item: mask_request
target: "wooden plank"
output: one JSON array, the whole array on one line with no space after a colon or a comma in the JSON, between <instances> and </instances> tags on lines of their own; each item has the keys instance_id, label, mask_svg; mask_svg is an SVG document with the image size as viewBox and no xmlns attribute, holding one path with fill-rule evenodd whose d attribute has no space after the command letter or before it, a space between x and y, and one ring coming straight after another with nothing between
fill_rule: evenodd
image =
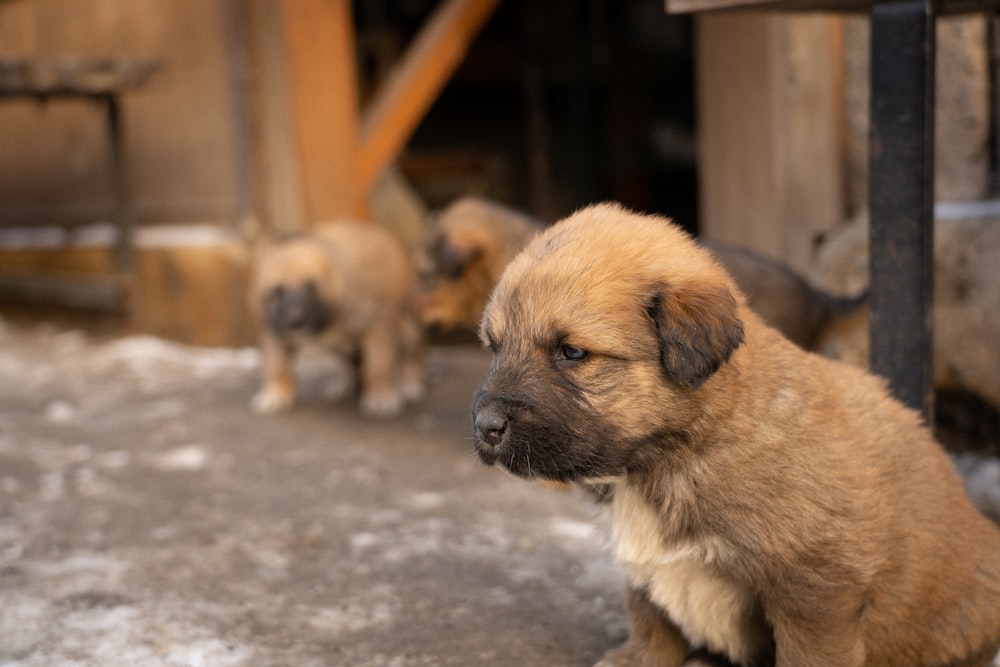
<instances>
[{"instance_id":1,"label":"wooden plank","mask_svg":"<svg viewBox=\"0 0 1000 667\"><path fill-rule=\"evenodd\" d=\"M360 187L355 167L358 150L358 95L353 20L350 0L282 0L282 14L290 77L292 102L307 223L346 217L367 217L366 190Z\"/></svg>"},{"instance_id":2,"label":"wooden plank","mask_svg":"<svg viewBox=\"0 0 1000 667\"><path fill-rule=\"evenodd\" d=\"M696 55L699 125L700 231L706 238L749 246L772 257L785 260L800 271L808 267L813 235L842 221L844 213L842 162L842 118L837 114L839 83L839 19L818 15L784 15L755 12L697 15L696 20Z\"/></svg>"},{"instance_id":3,"label":"wooden plank","mask_svg":"<svg viewBox=\"0 0 1000 667\"><path fill-rule=\"evenodd\" d=\"M282 32L281 5L270 0L250 0L248 7L248 21L251 46L248 50L251 60L253 86L251 90L253 126L256 134L252 143L255 178L257 182L257 213L264 229L279 235L300 231L305 227L305 214L297 156L294 117L289 91L287 52Z\"/></svg>"},{"instance_id":4,"label":"wooden plank","mask_svg":"<svg viewBox=\"0 0 1000 667\"><path fill-rule=\"evenodd\" d=\"M499 0L445 0L421 30L399 64L379 91L364 115L360 138L361 146L357 164L358 187L364 192L369 192L375 181L400 152L466 54L472 41L492 14Z\"/></svg>"},{"instance_id":5,"label":"wooden plank","mask_svg":"<svg viewBox=\"0 0 1000 667\"><path fill-rule=\"evenodd\" d=\"M753 10L766 10L791 12L810 11L852 13L868 13L873 5L874 0L664 0L665 11L675 14L703 12ZM944 15L954 15L985 12L1000 6L1000 0L941 0L937 14Z\"/></svg>"}]
</instances>

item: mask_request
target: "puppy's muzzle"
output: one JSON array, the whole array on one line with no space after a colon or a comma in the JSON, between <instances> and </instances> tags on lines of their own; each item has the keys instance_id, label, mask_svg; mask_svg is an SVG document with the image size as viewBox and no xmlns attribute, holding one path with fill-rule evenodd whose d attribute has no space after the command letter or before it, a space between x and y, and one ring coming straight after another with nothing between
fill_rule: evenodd
<instances>
[{"instance_id":1,"label":"puppy's muzzle","mask_svg":"<svg viewBox=\"0 0 1000 667\"><path fill-rule=\"evenodd\" d=\"M472 408L472 421L475 450L482 461L490 466L501 458L507 458L504 453L511 446L512 432L517 427L514 423L515 415L518 411L510 402L497 396L491 391L481 389L474 397Z\"/></svg>"},{"instance_id":2,"label":"puppy's muzzle","mask_svg":"<svg viewBox=\"0 0 1000 667\"><path fill-rule=\"evenodd\" d=\"M474 422L479 441L491 447L499 447L503 440L503 437L507 430L508 421L507 417L503 414L494 406L487 406L475 414Z\"/></svg>"},{"instance_id":3,"label":"puppy's muzzle","mask_svg":"<svg viewBox=\"0 0 1000 667\"><path fill-rule=\"evenodd\" d=\"M267 323L271 330L279 334L288 334L296 332L305 332L318 335L329 326L333 316L331 307L324 302L315 283L311 280L300 286L291 286L279 285L272 289L265 297L264 307Z\"/></svg>"}]
</instances>

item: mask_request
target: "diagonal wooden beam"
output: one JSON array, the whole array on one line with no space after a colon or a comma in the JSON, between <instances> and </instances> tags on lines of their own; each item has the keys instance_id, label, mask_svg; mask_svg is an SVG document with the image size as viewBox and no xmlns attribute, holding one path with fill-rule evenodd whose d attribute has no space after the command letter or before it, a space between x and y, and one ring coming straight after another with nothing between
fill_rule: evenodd
<instances>
[{"instance_id":1,"label":"diagonal wooden beam","mask_svg":"<svg viewBox=\"0 0 1000 667\"><path fill-rule=\"evenodd\" d=\"M472 41L492 14L500 0L444 0L421 30L362 116L356 167L357 186L362 193L369 193L375 181L403 148L455 70L465 57Z\"/></svg>"}]
</instances>

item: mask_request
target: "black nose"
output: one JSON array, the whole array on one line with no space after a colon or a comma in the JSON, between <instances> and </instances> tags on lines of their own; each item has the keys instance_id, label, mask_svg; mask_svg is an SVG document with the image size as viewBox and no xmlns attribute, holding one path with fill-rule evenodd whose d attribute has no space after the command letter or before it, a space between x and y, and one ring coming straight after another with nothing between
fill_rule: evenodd
<instances>
[{"instance_id":1,"label":"black nose","mask_svg":"<svg viewBox=\"0 0 1000 667\"><path fill-rule=\"evenodd\" d=\"M500 444L504 433L507 427L507 418L489 408L486 408L476 414L475 421L475 426L482 441L492 446L496 446Z\"/></svg>"}]
</instances>

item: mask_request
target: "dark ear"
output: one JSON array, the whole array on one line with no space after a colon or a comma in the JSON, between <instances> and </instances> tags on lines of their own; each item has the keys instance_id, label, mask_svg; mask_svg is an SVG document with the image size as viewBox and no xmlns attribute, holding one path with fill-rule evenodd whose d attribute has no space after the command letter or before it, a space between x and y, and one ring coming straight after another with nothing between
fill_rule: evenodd
<instances>
[{"instance_id":1,"label":"dark ear","mask_svg":"<svg viewBox=\"0 0 1000 667\"><path fill-rule=\"evenodd\" d=\"M728 360L733 352L743 341L743 324L737 317L737 304L731 293L722 286L697 287L674 290L665 286L657 291L647 304L647 312L653 320L660 346L661 361L667 375L673 382L687 389L697 389Z\"/></svg>"},{"instance_id":2,"label":"dark ear","mask_svg":"<svg viewBox=\"0 0 1000 667\"><path fill-rule=\"evenodd\" d=\"M437 267L441 274L451 279L458 279L465 271L469 264L481 255L482 250L479 246L459 247L451 244L446 239L442 239L440 243L435 249L434 256Z\"/></svg>"}]
</instances>

